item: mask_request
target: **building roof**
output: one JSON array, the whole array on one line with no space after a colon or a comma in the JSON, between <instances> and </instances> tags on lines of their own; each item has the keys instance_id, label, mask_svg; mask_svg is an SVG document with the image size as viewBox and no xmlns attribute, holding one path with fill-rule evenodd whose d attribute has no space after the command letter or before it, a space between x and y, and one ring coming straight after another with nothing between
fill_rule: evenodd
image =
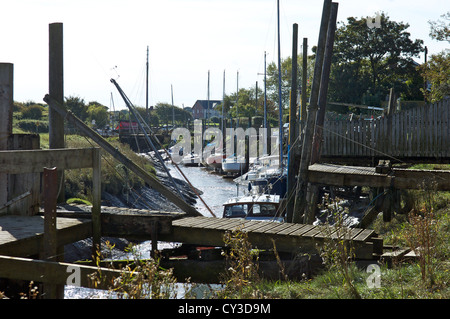
<instances>
[{"instance_id":1,"label":"building roof","mask_svg":"<svg viewBox=\"0 0 450 319\"><path fill-rule=\"evenodd\" d=\"M214 109L215 106L222 103L222 101L220 100L209 100L209 104L208 103L208 100L197 100L195 104L199 103L203 108L203 109L207 109L209 105L209 109Z\"/></svg>"}]
</instances>

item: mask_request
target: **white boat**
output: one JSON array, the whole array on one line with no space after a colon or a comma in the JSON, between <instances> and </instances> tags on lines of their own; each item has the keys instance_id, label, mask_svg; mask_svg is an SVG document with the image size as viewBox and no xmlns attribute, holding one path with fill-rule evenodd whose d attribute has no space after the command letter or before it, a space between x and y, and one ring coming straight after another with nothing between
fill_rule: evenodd
<instances>
[{"instance_id":1,"label":"white boat","mask_svg":"<svg viewBox=\"0 0 450 319\"><path fill-rule=\"evenodd\" d=\"M274 195L262 194L260 195L254 195L237 197L229 199L224 205L223 218L242 218L248 220L272 221L279 222L284 222L284 217L280 216L281 210L279 209L281 204L279 195Z\"/></svg>"},{"instance_id":2,"label":"white boat","mask_svg":"<svg viewBox=\"0 0 450 319\"><path fill-rule=\"evenodd\" d=\"M219 154L214 154L207 157L206 160L206 165L215 169L221 169L222 167L222 163L225 158L225 155L221 153L217 153Z\"/></svg>"},{"instance_id":3,"label":"white boat","mask_svg":"<svg viewBox=\"0 0 450 319\"><path fill-rule=\"evenodd\" d=\"M242 185L254 194L274 194L284 196L286 191L287 165L283 165L283 169L281 171L279 164L279 155L273 155L270 156L266 155L255 160L250 167L248 172L233 180L237 184ZM284 160L286 160L285 156Z\"/></svg>"},{"instance_id":4,"label":"white boat","mask_svg":"<svg viewBox=\"0 0 450 319\"><path fill-rule=\"evenodd\" d=\"M200 161L200 157L196 154L190 153L192 154L187 155L182 158L181 163L185 166L199 166Z\"/></svg>"},{"instance_id":5,"label":"white boat","mask_svg":"<svg viewBox=\"0 0 450 319\"><path fill-rule=\"evenodd\" d=\"M245 167L245 158L243 157L237 157L233 155L233 156L228 157L223 159L222 164L222 170L227 173L239 173L243 171Z\"/></svg>"}]
</instances>

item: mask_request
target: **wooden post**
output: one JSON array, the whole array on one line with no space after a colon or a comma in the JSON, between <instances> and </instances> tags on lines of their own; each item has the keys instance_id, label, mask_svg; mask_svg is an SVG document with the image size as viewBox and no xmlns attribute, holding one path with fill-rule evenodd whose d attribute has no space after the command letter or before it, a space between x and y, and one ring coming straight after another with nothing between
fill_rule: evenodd
<instances>
[{"instance_id":1,"label":"wooden post","mask_svg":"<svg viewBox=\"0 0 450 319\"><path fill-rule=\"evenodd\" d=\"M58 248L57 229L56 225L57 221L56 207L58 191L58 173L56 167L52 168L44 168L43 178L44 206L44 223L43 246L43 250L41 254L40 259L51 261L58 261ZM45 284L43 288L44 296L47 299L52 299L61 298L63 295L63 287L51 284Z\"/></svg>"},{"instance_id":2,"label":"wooden post","mask_svg":"<svg viewBox=\"0 0 450 319\"><path fill-rule=\"evenodd\" d=\"M9 63L0 63L0 150L7 150L8 144L8 138L11 133L12 135L12 124L13 102L13 64ZM8 201L8 194L7 190L8 186L8 174L0 174L0 208Z\"/></svg>"},{"instance_id":3,"label":"wooden post","mask_svg":"<svg viewBox=\"0 0 450 319\"><path fill-rule=\"evenodd\" d=\"M93 154L93 161L92 165L93 169L93 184L92 189L93 203L91 215L92 215L93 231L93 253L101 249L101 157L99 148L95 148Z\"/></svg>"},{"instance_id":4,"label":"wooden post","mask_svg":"<svg viewBox=\"0 0 450 319\"><path fill-rule=\"evenodd\" d=\"M307 182L308 168L310 163L313 135L318 105L318 99L321 80L323 62L324 58L325 44L327 35L328 25L331 9L331 0L324 0L318 44L315 64L314 75L310 100L310 104L309 104L304 132L301 158L295 200L293 222L297 223L301 222L301 218L306 206Z\"/></svg>"},{"instance_id":5,"label":"wooden post","mask_svg":"<svg viewBox=\"0 0 450 319\"><path fill-rule=\"evenodd\" d=\"M321 84L319 94L318 112L316 120L315 131L313 142L313 147L311 161L311 165L319 161L323 135L323 127L325 119L326 108L329 78L330 76L331 62L333 54L333 48L336 28L336 24L338 7L338 3L332 3L330 20L328 28L323 67L322 72Z\"/></svg>"},{"instance_id":6,"label":"wooden post","mask_svg":"<svg viewBox=\"0 0 450 319\"><path fill-rule=\"evenodd\" d=\"M300 129L300 132L303 131L305 123L306 115L307 93L307 62L308 58L307 56L308 44L308 40L307 38L303 38L303 51L302 72L302 82L301 103L301 110L299 118L300 120L299 125Z\"/></svg>"},{"instance_id":7,"label":"wooden post","mask_svg":"<svg viewBox=\"0 0 450 319\"><path fill-rule=\"evenodd\" d=\"M56 202L58 189L57 176L57 171L56 167L54 168L44 168L43 180L44 188L43 186L44 200L44 244L43 251L41 259L56 261L57 247L56 222Z\"/></svg>"},{"instance_id":8,"label":"wooden post","mask_svg":"<svg viewBox=\"0 0 450 319\"><path fill-rule=\"evenodd\" d=\"M310 163L311 165L319 162L323 135L323 127L325 118L329 77L331 66L331 61L333 53L333 48L336 26L338 3L333 2L331 7L330 20L328 26L327 36L325 49L320 88L319 92L318 109L314 132L312 151ZM305 211L304 218L304 223L309 224L313 222L317 206L319 189L317 185L308 184L307 199L308 204Z\"/></svg>"},{"instance_id":9,"label":"wooden post","mask_svg":"<svg viewBox=\"0 0 450 319\"><path fill-rule=\"evenodd\" d=\"M49 95L56 101L62 105L64 102L63 65L63 23L53 23L49 25ZM64 118L53 109L49 107L49 148L51 149L64 148ZM58 202L64 202L64 182L60 182L64 177L64 172L62 169L58 175L58 184L62 186L58 198Z\"/></svg>"},{"instance_id":10,"label":"wooden post","mask_svg":"<svg viewBox=\"0 0 450 319\"><path fill-rule=\"evenodd\" d=\"M286 218L289 223L292 220L294 204L295 178L296 172L298 172L298 161L297 150L299 147L297 123L297 81L298 59L298 24L293 24L293 36L292 59L292 64L291 95L290 100L289 123L288 159L287 191Z\"/></svg>"}]
</instances>

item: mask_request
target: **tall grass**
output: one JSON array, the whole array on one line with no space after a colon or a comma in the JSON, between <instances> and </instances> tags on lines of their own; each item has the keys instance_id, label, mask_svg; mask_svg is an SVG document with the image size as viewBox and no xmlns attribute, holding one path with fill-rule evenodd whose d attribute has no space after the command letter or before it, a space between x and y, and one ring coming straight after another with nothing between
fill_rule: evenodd
<instances>
[{"instance_id":1,"label":"tall grass","mask_svg":"<svg viewBox=\"0 0 450 319\"><path fill-rule=\"evenodd\" d=\"M102 156L101 165L102 190L114 195L122 194L139 188L145 186L144 181L137 176L124 165L115 160L111 155L103 150L100 151ZM92 201L92 169L76 169L74 170L67 170L65 174L65 184L66 198L79 198L85 200ZM112 144L121 152L135 163L151 174L155 175L155 169L148 160L138 155L130 149L128 145L121 144L116 137L108 140ZM68 135L66 138L66 147L71 148L80 148L99 147L95 143L84 137L76 135Z\"/></svg>"}]
</instances>

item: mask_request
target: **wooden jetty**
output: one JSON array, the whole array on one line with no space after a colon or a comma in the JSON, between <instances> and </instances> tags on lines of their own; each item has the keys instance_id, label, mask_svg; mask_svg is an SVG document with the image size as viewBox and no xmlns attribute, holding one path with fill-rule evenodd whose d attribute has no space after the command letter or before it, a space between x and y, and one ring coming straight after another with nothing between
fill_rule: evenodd
<instances>
[{"instance_id":1,"label":"wooden jetty","mask_svg":"<svg viewBox=\"0 0 450 319\"><path fill-rule=\"evenodd\" d=\"M378 187L400 189L424 189L424 187L430 187L430 189L438 191L450 191L450 171L446 170L415 170L386 167L386 172L376 167L347 166L331 164L319 164L317 163L309 166L308 173L308 179L310 183L338 186L363 186Z\"/></svg>"},{"instance_id":2,"label":"wooden jetty","mask_svg":"<svg viewBox=\"0 0 450 319\"><path fill-rule=\"evenodd\" d=\"M170 234L160 235L158 239L197 245L216 246L223 246L223 237L226 231L239 230L247 233L249 240L255 248L262 249L273 249L275 244L277 251L295 254L313 253L317 253L317 247L324 242L325 239L338 240L343 238L354 245L355 258L362 259L373 259L375 255L382 255L382 241L373 230L353 228L342 228L344 232L339 234L337 229L327 226L319 226L298 224L248 220L204 217L188 217L172 221L172 230Z\"/></svg>"}]
</instances>

